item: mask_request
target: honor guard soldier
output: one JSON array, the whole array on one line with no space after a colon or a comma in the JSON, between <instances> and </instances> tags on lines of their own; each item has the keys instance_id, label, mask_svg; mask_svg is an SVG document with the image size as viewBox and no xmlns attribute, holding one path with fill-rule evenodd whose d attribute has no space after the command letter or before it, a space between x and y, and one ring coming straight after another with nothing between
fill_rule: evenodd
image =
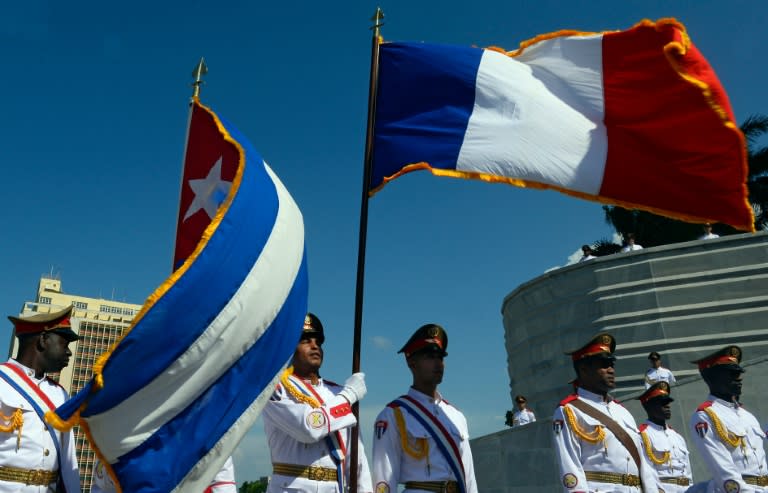
<instances>
[{"instance_id":1,"label":"honor guard soldier","mask_svg":"<svg viewBox=\"0 0 768 493\"><path fill-rule=\"evenodd\" d=\"M713 476L709 492L741 493L768 492L768 474L764 444L766 435L755 416L742 407L739 400L742 390L742 376L745 370L740 366L743 351L737 346L731 345L693 363L698 364L699 372L709 388L709 397L697 408L690 421L692 439Z\"/></svg>"},{"instance_id":2,"label":"honor guard soldier","mask_svg":"<svg viewBox=\"0 0 768 493\"><path fill-rule=\"evenodd\" d=\"M656 382L665 381L671 385L677 382L672 371L661 366L661 357L659 353L654 351L649 354L648 358L651 366L647 371L645 377L645 388L648 389Z\"/></svg>"},{"instance_id":3,"label":"honor guard soldier","mask_svg":"<svg viewBox=\"0 0 768 493\"><path fill-rule=\"evenodd\" d=\"M419 328L398 352L404 354L413 379L408 393L391 402L376 418L373 443L373 479L376 493L397 493L399 483L404 486L404 493L426 492L445 493L477 493L467 422L463 414L444 399L437 389L443 378L448 337L444 329L437 324L428 324Z\"/></svg>"},{"instance_id":4,"label":"honor guard soldier","mask_svg":"<svg viewBox=\"0 0 768 493\"><path fill-rule=\"evenodd\" d=\"M72 353L67 345L79 338L71 327L70 319L72 306L61 311L24 318L9 316L19 342L17 357L0 365L0 463L0 491L26 493L53 492L62 487L69 493L79 493L81 488L73 432L60 432L44 421L45 413L53 410L68 399L68 394L59 384L47 377L46 373L57 373L67 366Z\"/></svg>"},{"instance_id":5,"label":"honor guard soldier","mask_svg":"<svg viewBox=\"0 0 768 493\"><path fill-rule=\"evenodd\" d=\"M282 375L273 396L264 408L262 415L271 455L273 474L267 489L267 493L288 492L347 493L347 483L349 479L349 461L345 454L350 448L351 432L357 421L350 407L367 393L363 373L353 373L342 386L321 378L319 373L323 360L324 332L322 322L310 312L305 319L302 333L290 366ZM362 441L358 439L358 450L357 493L372 493L371 479Z\"/></svg>"},{"instance_id":6,"label":"honor guard soldier","mask_svg":"<svg viewBox=\"0 0 768 493\"><path fill-rule=\"evenodd\" d=\"M643 452L656 469L660 481L666 493L681 493L687 491L693 481L687 446L684 437L678 433L666 424L671 417L670 403L674 401L670 394L670 385L666 382L657 382L644 392L639 399L648 416L646 422L640 425Z\"/></svg>"},{"instance_id":7,"label":"honor guard soldier","mask_svg":"<svg viewBox=\"0 0 768 493\"><path fill-rule=\"evenodd\" d=\"M535 413L527 407L527 398L521 395L514 396L517 409L513 415L512 427L517 427L525 425L536 421Z\"/></svg>"},{"instance_id":8,"label":"honor guard soldier","mask_svg":"<svg viewBox=\"0 0 768 493\"><path fill-rule=\"evenodd\" d=\"M614 337L606 333L595 335L585 346L567 353L571 356L577 378L574 382L577 391L562 401L553 416L554 444L559 462L563 491L573 493L598 492L634 492L655 493L665 490L659 486L656 472L644 455L640 453L641 439L637 425L630 412L610 397L609 392L615 388L614 353L616 343Z\"/></svg>"}]
</instances>

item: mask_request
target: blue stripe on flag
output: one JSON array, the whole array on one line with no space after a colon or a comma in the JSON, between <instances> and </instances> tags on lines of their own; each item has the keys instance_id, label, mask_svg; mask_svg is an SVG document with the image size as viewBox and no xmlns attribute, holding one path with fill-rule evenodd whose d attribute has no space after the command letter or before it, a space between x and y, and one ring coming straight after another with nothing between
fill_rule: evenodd
<instances>
[{"instance_id":1,"label":"blue stripe on flag","mask_svg":"<svg viewBox=\"0 0 768 493\"><path fill-rule=\"evenodd\" d=\"M242 184L230 206L228 212L202 252L177 282L144 316L114 350L103 372L105 387L89 397L89 404L82 417L98 414L118 404L146 385L180 356L206 329L239 288L261 252L273 228L278 207L275 185L265 171L262 158L252 147L244 145L245 139L228 124L227 129L245 148L246 162ZM109 385L118 379L121 385ZM124 357L134 352L136 357Z\"/></svg>"},{"instance_id":2,"label":"blue stripe on flag","mask_svg":"<svg viewBox=\"0 0 768 493\"><path fill-rule=\"evenodd\" d=\"M286 362L286 354L291 354L295 348L307 304L307 276L305 257L292 290L275 321L247 353L212 386L186 409L160 429L150 438L112 465L121 482L123 491L162 492L162 490L147 489L146 478L154 478L151 483L158 484L158 478L166 478L162 483L172 485L178 484L195 464L217 443L222 436L263 391L273 392L266 388ZM294 335L288 334L280 327L291 326L299 328Z\"/></svg>"},{"instance_id":3,"label":"blue stripe on flag","mask_svg":"<svg viewBox=\"0 0 768 493\"><path fill-rule=\"evenodd\" d=\"M444 45L412 43L385 43L380 46L379 80L375 126L374 159L371 180L371 190L381 185L385 177L393 175L409 164L428 162L432 168L455 169L456 164L475 99L475 84L483 50L478 48Z\"/></svg>"}]
</instances>

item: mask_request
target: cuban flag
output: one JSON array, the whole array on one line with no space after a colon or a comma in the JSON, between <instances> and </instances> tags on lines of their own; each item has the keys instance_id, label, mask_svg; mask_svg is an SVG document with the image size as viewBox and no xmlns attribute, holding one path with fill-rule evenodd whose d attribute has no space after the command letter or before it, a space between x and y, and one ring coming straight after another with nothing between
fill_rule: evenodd
<instances>
[{"instance_id":1,"label":"cuban flag","mask_svg":"<svg viewBox=\"0 0 768 493\"><path fill-rule=\"evenodd\" d=\"M536 37L514 51L417 43L383 43L380 48L371 195L391 180L412 170L427 169L435 175L474 179L557 191L585 199L649 211L694 222L723 222L744 230L753 230L753 218L746 187L747 168L745 139L736 124L728 98L711 66L692 43L684 27L672 18L656 22L644 21L625 31L598 33L562 31Z\"/></svg>"},{"instance_id":2,"label":"cuban flag","mask_svg":"<svg viewBox=\"0 0 768 493\"><path fill-rule=\"evenodd\" d=\"M299 209L279 179L238 131L195 100L192 107L182 190L176 260L181 264L164 283L150 296L122 339L94 365L94 377L84 389L47 417L61 430L79 423L121 491L156 493L203 491L254 422L270 396L277 379L294 350L307 309L307 274L303 220Z\"/></svg>"}]
</instances>

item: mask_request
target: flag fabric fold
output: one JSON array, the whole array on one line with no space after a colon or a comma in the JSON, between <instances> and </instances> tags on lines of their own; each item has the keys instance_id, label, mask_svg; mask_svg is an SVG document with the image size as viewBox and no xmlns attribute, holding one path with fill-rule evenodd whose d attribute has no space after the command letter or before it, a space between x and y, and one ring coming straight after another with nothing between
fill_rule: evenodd
<instances>
[{"instance_id":1,"label":"flag fabric fold","mask_svg":"<svg viewBox=\"0 0 768 493\"><path fill-rule=\"evenodd\" d=\"M123 338L94 367L95 377L84 389L47 418L61 429L80 422L99 456L124 491L141 492L203 491L256 419L295 348L307 309L307 271L302 214L284 186L241 134L195 100L191 114L180 215L180 231L187 226L197 230L198 243L179 256L178 239L176 261L182 264L149 298ZM188 176L190 163L202 164L200 177ZM190 180L199 180L193 194L185 197L185 187Z\"/></svg>"},{"instance_id":2,"label":"flag fabric fold","mask_svg":"<svg viewBox=\"0 0 768 493\"><path fill-rule=\"evenodd\" d=\"M723 222L745 230L753 230L753 218L746 187L747 169L745 139L736 125L728 98L711 66L691 42L683 26L671 18L655 22L644 21L625 31L598 33L563 31L540 36L524 43L515 51L417 43L383 43L380 48L373 159L370 190L371 195L395 178L413 170L426 169L437 175L506 183L523 187L552 189L584 199L641 209L690 221Z\"/></svg>"}]
</instances>

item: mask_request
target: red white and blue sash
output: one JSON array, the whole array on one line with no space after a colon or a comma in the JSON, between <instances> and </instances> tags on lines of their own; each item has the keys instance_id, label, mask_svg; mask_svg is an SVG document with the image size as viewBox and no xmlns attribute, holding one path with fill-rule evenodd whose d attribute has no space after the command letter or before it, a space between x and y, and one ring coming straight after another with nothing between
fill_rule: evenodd
<instances>
[{"instance_id":1,"label":"red white and blue sash","mask_svg":"<svg viewBox=\"0 0 768 493\"><path fill-rule=\"evenodd\" d=\"M326 435L325 440L330 452L331 457L336 465L339 490L342 493L346 492L344 471L345 469L346 445L339 431ZM316 400L320 405L324 404L324 401L311 385L307 385L303 380L290 374L287 378L293 386L303 394ZM326 415L326 420L330 423L330 417Z\"/></svg>"},{"instance_id":2,"label":"red white and blue sash","mask_svg":"<svg viewBox=\"0 0 768 493\"><path fill-rule=\"evenodd\" d=\"M440 421L422 405L418 401L407 395L403 395L388 405L403 408L421 424L429 433L435 441L440 451L443 455L457 480L459 487L461 493L466 493L466 484L465 471L459 448L455 441Z\"/></svg>"},{"instance_id":3,"label":"red white and blue sash","mask_svg":"<svg viewBox=\"0 0 768 493\"><path fill-rule=\"evenodd\" d=\"M0 366L0 377L4 380L22 396L26 400L30 403L46 427L51 437L57 452L57 459L60 464L61 458L61 453L59 439L57 433L51 425L45 419L45 415L47 411L54 411L56 407L47 395L43 393L39 386L26 375L22 369L10 363L2 363Z\"/></svg>"}]
</instances>

